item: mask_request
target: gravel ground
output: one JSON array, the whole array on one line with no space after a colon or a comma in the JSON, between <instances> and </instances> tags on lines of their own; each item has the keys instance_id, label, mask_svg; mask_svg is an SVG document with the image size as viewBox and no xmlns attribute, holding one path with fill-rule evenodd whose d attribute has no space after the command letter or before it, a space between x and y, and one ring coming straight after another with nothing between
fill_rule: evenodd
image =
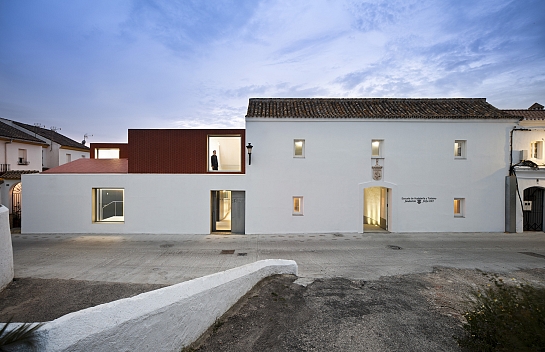
<instances>
[{"instance_id":1,"label":"gravel ground","mask_svg":"<svg viewBox=\"0 0 545 352\"><path fill-rule=\"evenodd\" d=\"M426 351L460 351L455 338L462 334L463 315L468 304L471 290L485 287L493 276L479 271L442 268L437 268L432 273L387 277L374 281L353 281L341 278L317 280L306 287L294 283L296 276L277 276L262 281L217 322L201 339L187 349L199 351ZM517 272L502 276L504 280L523 281L538 285L545 285L545 270L537 269Z\"/></svg>"}]
</instances>

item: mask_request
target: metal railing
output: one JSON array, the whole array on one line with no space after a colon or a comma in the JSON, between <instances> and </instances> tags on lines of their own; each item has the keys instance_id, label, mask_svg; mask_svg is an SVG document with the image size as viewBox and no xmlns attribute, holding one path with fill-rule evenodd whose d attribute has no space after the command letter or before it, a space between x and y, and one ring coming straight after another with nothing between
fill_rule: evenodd
<instances>
[{"instance_id":1,"label":"metal railing","mask_svg":"<svg viewBox=\"0 0 545 352\"><path fill-rule=\"evenodd\" d=\"M10 164L0 164L0 172L5 172L10 171Z\"/></svg>"},{"instance_id":2,"label":"metal railing","mask_svg":"<svg viewBox=\"0 0 545 352\"><path fill-rule=\"evenodd\" d=\"M122 205L123 207L123 201L111 201L111 202L103 206L101 210L102 219L104 219L103 214L104 214L104 210L111 205L113 205L114 209L114 215L111 216L124 216L123 215L123 210ZM118 203L120 203L121 207L120 207L121 209L118 215Z\"/></svg>"}]
</instances>

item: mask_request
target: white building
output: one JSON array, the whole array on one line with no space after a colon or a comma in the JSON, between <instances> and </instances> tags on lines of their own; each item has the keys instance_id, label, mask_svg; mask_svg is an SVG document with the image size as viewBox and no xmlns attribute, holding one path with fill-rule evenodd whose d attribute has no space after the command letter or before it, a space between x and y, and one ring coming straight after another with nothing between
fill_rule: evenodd
<instances>
[{"instance_id":1,"label":"white building","mask_svg":"<svg viewBox=\"0 0 545 352\"><path fill-rule=\"evenodd\" d=\"M38 173L45 169L58 166L76 159L89 157L89 148L55 131L6 119L0 117L0 175L0 202L10 210L10 220L14 227L20 227L21 209L21 196L22 192L21 175L25 174Z\"/></svg>"},{"instance_id":2,"label":"white building","mask_svg":"<svg viewBox=\"0 0 545 352\"><path fill-rule=\"evenodd\" d=\"M55 168L38 175L24 175L23 180L25 187L22 233L146 233L207 234L213 232L248 233L317 233L374 231L380 228L393 232L503 232L505 227L505 178L509 173L509 137L519 118L497 109L482 99L250 99L245 130L129 130L127 167L114 169L112 160L83 160ZM233 167L216 170L211 169L212 148L221 151L223 160L229 159ZM244 147L247 141L253 145L250 164Z\"/></svg>"},{"instance_id":3,"label":"white building","mask_svg":"<svg viewBox=\"0 0 545 352\"><path fill-rule=\"evenodd\" d=\"M510 163L510 173L506 180L506 231L511 232L534 231L545 231L543 223L545 208L544 204L545 198L545 113L543 105L535 103L529 109L509 110L504 111L522 119L517 127L512 130L511 135L510 151L512 156Z\"/></svg>"}]
</instances>

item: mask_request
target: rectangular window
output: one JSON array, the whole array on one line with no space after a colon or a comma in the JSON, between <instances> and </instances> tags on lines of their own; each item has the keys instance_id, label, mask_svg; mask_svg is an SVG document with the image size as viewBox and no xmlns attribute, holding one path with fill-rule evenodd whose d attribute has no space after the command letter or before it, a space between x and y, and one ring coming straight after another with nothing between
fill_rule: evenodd
<instances>
[{"instance_id":1,"label":"rectangular window","mask_svg":"<svg viewBox=\"0 0 545 352\"><path fill-rule=\"evenodd\" d=\"M238 135L232 136L208 136L208 172L239 172L242 170L241 159L241 148L242 138Z\"/></svg>"},{"instance_id":2,"label":"rectangular window","mask_svg":"<svg viewBox=\"0 0 545 352\"><path fill-rule=\"evenodd\" d=\"M72 162L71 161L71 154L66 154L66 163Z\"/></svg>"},{"instance_id":3,"label":"rectangular window","mask_svg":"<svg viewBox=\"0 0 545 352\"><path fill-rule=\"evenodd\" d=\"M293 199L293 204L292 215L303 215L303 197L301 196L294 196Z\"/></svg>"},{"instance_id":4,"label":"rectangular window","mask_svg":"<svg viewBox=\"0 0 545 352\"><path fill-rule=\"evenodd\" d=\"M294 149L293 156L295 157L304 158L305 156L305 140L303 139L295 139L294 142Z\"/></svg>"},{"instance_id":5,"label":"rectangular window","mask_svg":"<svg viewBox=\"0 0 545 352\"><path fill-rule=\"evenodd\" d=\"M543 157L543 142L541 141L536 141L531 143L531 148L530 150L531 154L531 158L538 159L542 159Z\"/></svg>"},{"instance_id":6,"label":"rectangular window","mask_svg":"<svg viewBox=\"0 0 545 352\"><path fill-rule=\"evenodd\" d=\"M119 148L96 148L95 151L95 158L98 159L119 159L119 155L120 151Z\"/></svg>"},{"instance_id":7,"label":"rectangular window","mask_svg":"<svg viewBox=\"0 0 545 352\"><path fill-rule=\"evenodd\" d=\"M25 149L18 149L18 165L28 165L29 163L27 159L27 150Z\"/></svg>"},{"instance_id":8,"label":"rectangular window","mask_svg":"<svg viewBox=\"0 0 545 352\"><path fill-rule=\"evenodd\" d=\"M463 198L455 198L454 201L454 217L464 217L465 215L464 208L465 204L465 199Z\"/></svg>"},{"instance_id":9,"label":"rectangular window","mask_svg":"<svg viewBox=\"0 0 545 352\"><path fill-rule=\"evenodd\" d=\"M455 140L454 145L454 157L458 159L465 159L466 157L466 141L464 140Z\"/></svg>"},{"instance_id":10,"label":"rectangular window","mask_svg":"<svg viewBox=\"0 0 545 352\"><path fill-rule=\"evenodd\" d=\"M377 158L378 158L382 157L383 141L384 140L372 140L372 157Z\"/></svg>"},{"instance_id":11,"label":"rectangular window","mask_svg":"<svg viewBox=\"0 0 545 352\"><path fill-rule=\"evenodd\" d=\"M98 189L93 189L93 195L94 209L93 220L96 222L124 222L124 189L96 188Z\"/></svg>"}]
</instances>

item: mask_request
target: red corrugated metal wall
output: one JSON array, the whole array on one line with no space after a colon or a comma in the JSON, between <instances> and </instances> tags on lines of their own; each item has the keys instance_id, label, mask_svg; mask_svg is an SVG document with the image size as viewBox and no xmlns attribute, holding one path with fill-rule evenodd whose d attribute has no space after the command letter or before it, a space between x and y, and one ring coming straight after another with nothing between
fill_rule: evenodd
<instances>
[{"instance_id":1,"label":"red corrugated metal wall","mask_svg":"<svg viewBox=\"0 0 545 352\"><path fill-rule=\"evenodd\" d=\"M100 148L119 148L120 152L119 158L121 159L130 157L129 156L128 149L128 144L126 143L91 143L90 146L90 158L95 158L95 149Z\"/></svg>"},{"instance_id":2,"label":"red corrugated metal wall","mask_svg":"<svg viewBox=\"0 0 545 352\"><path fill-rule=\"evenodd\" d=\"M207 145L209 136L227 136L232 135L241 137L241 173L245 173L245 129L144 129L129 129L128 133L129 153L129 173L182 173L186 174L207 173L208 161Z\"/></svg>"}]
</instances>

